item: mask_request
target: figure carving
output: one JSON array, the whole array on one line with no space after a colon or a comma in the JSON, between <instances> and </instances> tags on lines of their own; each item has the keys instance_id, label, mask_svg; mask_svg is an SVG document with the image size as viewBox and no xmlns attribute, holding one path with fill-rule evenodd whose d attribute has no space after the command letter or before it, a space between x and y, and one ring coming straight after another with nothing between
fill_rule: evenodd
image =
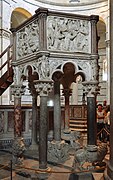
<instances>
[{"instance_id":1,"label":"figure carving","mask_svg":"<svg viewBox=\"0 0 113 180\"><path fill-rule=\"evenodd\" d=\"M92 74L92 80L98 80L99 69L97 61L97 59L93 59L95 60L91 60Z\"/></svg>"},{"instance_id":2,"label":"figure carving","mask_svg":"<svg viewBox=\"0 0 113 180\"><path fill-rule=\"evenodd\" d=\"M49 16L48 19L48 29L47 33L48 41L48 48L52 50L72 51L84 52L88 52L89 48L89 40L88 42L89 36L89 28L88 21L84 20L74 20L66 18L62 18L51 16Z\"/></svg>"},{"instance_id":3,"label":"figure carving","mask_svg":"<svg viewBox=\"0 0 113 180\"><path fill-rule=\"evenodd\" d=\"M50 70L49 61L48 57L47 57L44 55L37 60L39 61L36 61L36 66L38 69L40 77L40 79L48 79L50 74Z\"/></svg>"},{"instance_id":4,"label":"figure carving","mask_svg":"<svg viewBox=\"0 0 113 180\"><path fill-rule=\"evenodd\" d=\"M35 21L30 24L26 26L18 32L17 37L17 59L21 58L29 54L33 53L37 51L39 47L39 28L38 21Z\"/></svg>"}]
</instances>

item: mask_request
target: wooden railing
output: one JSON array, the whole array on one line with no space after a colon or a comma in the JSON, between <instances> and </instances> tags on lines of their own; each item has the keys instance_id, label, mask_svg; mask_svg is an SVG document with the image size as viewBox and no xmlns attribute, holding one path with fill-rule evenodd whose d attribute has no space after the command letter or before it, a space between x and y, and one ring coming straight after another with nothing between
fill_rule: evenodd
<instances>
[{"instance_id":1,"label":"wooden railing","mask_svg":"<svg viewBox=\"0 0 113 180\"><path fill-rule=\"evenodd\" d=\"M6 71L8 71L11 66L12 56L12 46L14 45L9 45L0 55L0 59L3 58L4 58L3 60L4 62L0 67L0 71L3 70L4 67L7 66ZM6 61L5 59L4 57L6 56Z\"/></svg>"}]
</instances>

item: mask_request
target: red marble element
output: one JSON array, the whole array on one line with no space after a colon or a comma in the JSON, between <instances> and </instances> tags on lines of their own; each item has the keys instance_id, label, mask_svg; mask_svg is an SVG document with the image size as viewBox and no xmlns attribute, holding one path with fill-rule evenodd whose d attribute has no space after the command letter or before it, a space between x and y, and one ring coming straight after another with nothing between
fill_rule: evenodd
<instances>
[{"instance_id":1,"label":"red marble element","mask_svg":"<svg viewBox=\"0 0 113 180\"><path fill-rule=\"evenodd\" d=\"M15 114L14 112L15 117L14 126L14 133L16 137L21 137L22 127L22 123L21 112L21 108L18 104L15 108Z\"/></svg>"}]
</instances>

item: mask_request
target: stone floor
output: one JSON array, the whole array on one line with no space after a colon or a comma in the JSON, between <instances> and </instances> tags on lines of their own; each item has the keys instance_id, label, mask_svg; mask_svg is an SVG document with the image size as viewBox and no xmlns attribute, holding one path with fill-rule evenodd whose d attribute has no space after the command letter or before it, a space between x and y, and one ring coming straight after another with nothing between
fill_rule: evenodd
<instances>
[{"instance_id":1,"label":"stone floor","mask_svg":"<svg viewBox=\"0 0 113 180\"><path fill-rule=\"evenodd\" d=\"M30 151L26 153L24 158L24 162L23 164L24 168L22 168L16 167L16 168L12 173L12 179L15 180L28 180L32 178L33 179L37 179L35 178L36 172L35 170L39 169L38 168L38 161L36 157L37 157L37 153L32 151ZM48 180L69 180L69 177L71 173L74 157L71 155L69 159L64 163L60 164L50 163L49 161L48 165L49 169L49 173ZM5 151L0 151L0 179L3 180L10 180L11 178L11 172L9 167L10 167L12 157L11 154ZM99 170L94 172L93 171L93 176L95 180L102 180L103 178L102 179L103 174L103 170ZM105 160L108 160L109 158L109 154L107 154ZM84 180L86 179L87 180L86 177Z\"/></svg>"}]
</instances>

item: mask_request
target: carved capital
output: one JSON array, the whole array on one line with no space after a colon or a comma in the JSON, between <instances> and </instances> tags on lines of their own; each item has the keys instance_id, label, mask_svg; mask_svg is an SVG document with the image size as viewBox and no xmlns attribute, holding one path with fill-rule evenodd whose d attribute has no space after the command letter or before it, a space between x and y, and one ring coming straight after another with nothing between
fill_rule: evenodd
<instances>
[{"instance_id":1,"label":"carved capital","mask_svg":"<svg viewBox=\"0 0 113 180\"><path fill-rule=\"evenodd\" d=\"M35 82L34 80L34 85L36 89L36 92L40 94L40 96L48 96L48 93L52 91L53 87L53 81L44 81L36 80Z\"/></svg>"},{"instance_id":2,"label":"carved capital","mask_svg":"<svg viewBox=\"0 0 113 180\"><path fill-rule=\"evenodd\" d=\"M84 88L84 92L87 96L88 97L95 97L98 93L99 95L100 87L98 85L98 81L91 81L89 82L84 82L82 83L84 87L82 88Z\"/></svg>"},{"instance_id":3,"label":"carved capital","mask_svg":"<svg viewBox=\"0 0 113 180\"><path fill-rule=\"evenodd\" d=\"M25 91L25 87L27 86L21 85L12 85L11 88L11 94L15 96L22 97L20 96L24 95Z\"/></svg>"}]
</instances>

